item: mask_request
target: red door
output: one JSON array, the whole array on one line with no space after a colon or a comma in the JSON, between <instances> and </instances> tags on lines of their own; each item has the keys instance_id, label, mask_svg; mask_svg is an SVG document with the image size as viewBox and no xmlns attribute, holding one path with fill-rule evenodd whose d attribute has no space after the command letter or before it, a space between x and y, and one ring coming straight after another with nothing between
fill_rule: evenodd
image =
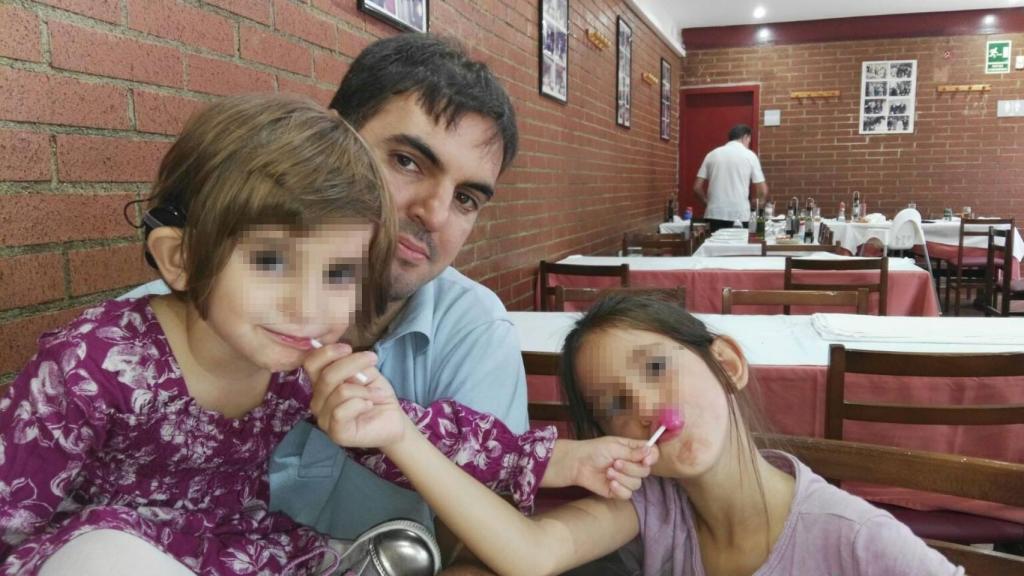
<instances>
[{"instance_id":1,"label":"red door","mask_svg":"<svg viewBox=\"0 0 1024 576\"><path fill-rule=\"evenodd\" d=\"M746 124L753 129L751 148L756 152L758 140L759 85L681 89L680 108L681 135L680 140L680 159L681 173L679 195L681 211L688 206L693 207L695 217L702 217L704 207L696 198L693 192L693 186L697 173L704 158L709 151L726 143L729 130L737 124Z\"/></svg>"}]
</instances>

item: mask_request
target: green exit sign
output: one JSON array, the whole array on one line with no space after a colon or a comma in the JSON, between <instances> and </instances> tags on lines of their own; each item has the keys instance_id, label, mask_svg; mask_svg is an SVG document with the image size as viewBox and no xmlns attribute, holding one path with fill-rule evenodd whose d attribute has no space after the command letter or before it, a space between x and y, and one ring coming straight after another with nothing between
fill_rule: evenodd
<instances>
[{"instance_id":1,"label":"green exit sign","mask_svg":"<svg viewBox=\"0 0 1024 576\"><path fill-rule=\"evenodd\" d=\"M988 74L998 74L1010 72L1011 46L1011 41L1007 40L1001 40L999 41L988 41L986 45L986 67L985 72Z\"/></svg>"}]
</instances>

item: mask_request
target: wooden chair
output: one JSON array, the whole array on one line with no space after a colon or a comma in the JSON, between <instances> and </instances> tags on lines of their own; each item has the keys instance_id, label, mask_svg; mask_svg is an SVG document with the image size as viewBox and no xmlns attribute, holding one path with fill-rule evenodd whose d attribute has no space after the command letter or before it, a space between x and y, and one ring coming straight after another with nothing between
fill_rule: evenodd
<instances>
[{"instance_id":1,"label":"wooden chair","mask_svg":"<svg viewBox=\"0 0 1024 576\"><path fill-rule=\"evenodd\" d=\"M526 376L541 376L558 377L559 372L560 354L556 353L534 352L527 352L523 351L522 355ZM530 400L528 404L528 412L530 420L557 422L571 422L568 407L564 402Z\"/></svg>"},{"instance_id":2,"label":"wooden chair","mask_svg":"<svg viewBox=\"0 0 1024 576\"><path fill-rule=\"evenodd\" d=\"M839 245L822 243L823 244L771 244L761 241L761 255L766 257L770 253L815 252L839 253Z\"/></svg>"},{"instance_id":3,"label":"wooden chair","mask_svg":"<svg viewBox=\"0 0 1024 576\"><path fill-rule=\"evenodd\" d=\"M1024 311L1011 312L1010 308L1011 302L1024 300L1024 279L1013 280L1013 267L1018 265L1013 256L1015 229L997 229L990 227L988 233L987 258L985 280L984 309L986 317L995 314L1001 316L1024 315Z\"/></svg>"},{"instance_id":4,"label":"wooden chair","mask_svg":"<svg viewBox=\"0 0 1024 576\"><path fill-rule=\"evenodd\" d=\"M849 421L920 425L981 426L1024 424L1024 404L976 405L923 405L849 401L845 396L846 374L855 374L889 377L917 377L936 378L940 383L956 377L984 378L1024 376L1024 353L964 354L943 354L865 351L848 350L841 344L831 344L826 386L825 438L842 441L844 434L844 421ZM976 542L993 542L1005 538L1015 541L1024 540L1024 526L965 513L948 511L922 512L890 507L890 511L919 534L936 533L939 520L943 526L938 532L940 539L965 543L976 537L981 538Z\"/></svg>"},{"instance_id":5,"label":"wooden chair","mask_svg":"<svg viewBox=\"0 0 1024 576\"><path fill-rule=\"evenodd\" d=\"M546 425L555 425L559 430L559 438L573 438L569 405L563 401L544 401L532 399L528 401L528 413L531 423ZM539 490L536 500L536 512L542 512L573 501L589 497L591 493L580 487L569 487L565 488L543 488ZM523 352L522 356L527 376L540 376L558 378L560 353Z\"/></svg>"},{"instance_id":6,"label":"wooden chair","mask_svg":"<svg viewBox=\"0 0 1024 576\"><path fill-rule=\"evenodd\" d=\"M787 256L785 264L784 290L814 290L818 291L847 290L856 290L860 288L866 288L871 292L879 293L879 315L883 316L887 315L888 258L870 259L830 259L826 260L808 259L797 259ZM865 271L878 270L878 278L877 282L864 282L853 284L843 284L823 282L809 283L805 281L797 281L794 276L794 271Z\"/></svg>"},{"instance_id":7,"label":"wooden chair","mask_svg":"<svg viewBox=\"0 0 1024 576\"><path fill-rule=\"evenodd\" d=\"M831 228L823 221L819 224L819 230L818 239L820 244L827 245L834 245L839 246L839 243L834 241L834 234Z\"/></svg>"},{"instance_id":8,"label":"wooden chair","mask_svg":"<svg viewBox=\"0 0 1024 576\"><path fill-rule=\"evenodd\" d=\"M690 242L680 234L658 234L624 233L622 241L622 256L630 256L630 248L639 248L642 256L690 256Z\"/></svg>"},{"instance_id":9,"label":"wooden chair","mask_svg":"<svg viewBox=\"0 0 1024 576\"><path fill-rule=\"evenodd\" d=\"M654 295L666 300L677 304L686 309L686 286L679 286L672 288L656 288L634 287L601 289L593 288L568 288L556 285L553 311L565 311L565 302L584 302L589 304L610 293L623 293L639 295Z\"/></svg>"},{"instance_id":10,"label":"wooden chair","mask_svg":"<svg viewBox=\"0 0 1024 576\"><path fill-rule=\"evenodd\" d=\"M782 449L791 454L818 474L831 479L864 482L963 497L1024 508L1024 465L974 458L835 440L771 435L755 435L758 446ZM972 576L1001 576L1024 573L1024 557L989 551L940 540L925 541L953 563L960 565Z\"/></svg>"},{"instance_id":11,"label":"wooden chair","mask_svg":"<svg viewBox=\"0 0 1024 576\"><path fill-rule=\"evenodd\" d=\"M543 260L539 263L540 285L540 306L542 311L550 311L555 293L554 286L550 285L549 275L566 275L588 277L609 277L619 279L619 287L629 287L629 268L628 264L602 266L595 266L551 263Z\"/></svg>"},{"instance_id":12,"label":"wooden chair","mask_svg":"<svg viewBox=\"0 0 1024 576\"><path fill-rule=\"evenodd\" d=\"M722 314L732 314L732 306L751 305L766 305L783 306L783 313L789 315L791 306L807 306L820 307L824 306L855 307L857 314L867 314L869 292L866 288L844 291L778 290L736 290L726 287L722 293Z\"/></svg>"},{"instance_id":13,"label":"wooden chair","mask_svg":"<svg viewBox=\"0 0 1024 576\"><path fill-rule=\"evenodd\" d=\"M961 219L960 224L958 246L955 260L946 261L947 266L945 302L945 310L949 310L951 296L953 301L953 314L959 317L961 294L961 289L966 288L984 289L987 255L964 255L964 242L966 237L987 237L989 228L994 227L1014 229L1014 218L1007 219Z\"/></svg>"}]
</instances>

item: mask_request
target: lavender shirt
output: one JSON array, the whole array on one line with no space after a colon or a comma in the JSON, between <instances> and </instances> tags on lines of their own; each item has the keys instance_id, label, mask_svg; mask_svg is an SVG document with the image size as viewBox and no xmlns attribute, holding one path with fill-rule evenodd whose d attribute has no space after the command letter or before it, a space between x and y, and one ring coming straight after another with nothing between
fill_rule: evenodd
<instances>
[{"instance_id":1,"label":"lavender shirt","mask_svg":"<svg viewBox=\"0 0 1024 576\"><path fill-rule=\"evenodd\" d=\"M887 512L828 483L795 458L783 452L766 450L761 453L771 464L796 478L794 501L782 532L766 560L754 576L796 575L833 576L963 575L963 569L951 564ZM667 478L649 477L632 497L639 519L643 554L637 567L646 576L701 576L705 574L696 535L692 506L676 482Z\"/></svg>"}]
</instances>

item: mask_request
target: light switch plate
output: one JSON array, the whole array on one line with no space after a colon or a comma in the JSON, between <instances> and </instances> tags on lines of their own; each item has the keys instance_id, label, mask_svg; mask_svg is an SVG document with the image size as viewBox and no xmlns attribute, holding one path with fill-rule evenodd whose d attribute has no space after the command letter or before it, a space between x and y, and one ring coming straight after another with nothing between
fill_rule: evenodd
<instances>
[{"instance_id":1,"label":"light switch plate","mask_svg":"<svg viewBox=\"0 0 1024 576\"><path fill-rule=\"evenodd\" d=\"M781 110L775 109L769 110L764 110L764 126L781 126Z\"/></svg>"},{"instance_id":2,"label":"light switch plate","mask_svg":"<svg viewBox=\"0 0 1024 576\"><path fill-rule=\"evenodd\" d=\"M997 117L1024 117L1024 100L1001 100L997 102Z\"/></svg>"}]
</instances>

